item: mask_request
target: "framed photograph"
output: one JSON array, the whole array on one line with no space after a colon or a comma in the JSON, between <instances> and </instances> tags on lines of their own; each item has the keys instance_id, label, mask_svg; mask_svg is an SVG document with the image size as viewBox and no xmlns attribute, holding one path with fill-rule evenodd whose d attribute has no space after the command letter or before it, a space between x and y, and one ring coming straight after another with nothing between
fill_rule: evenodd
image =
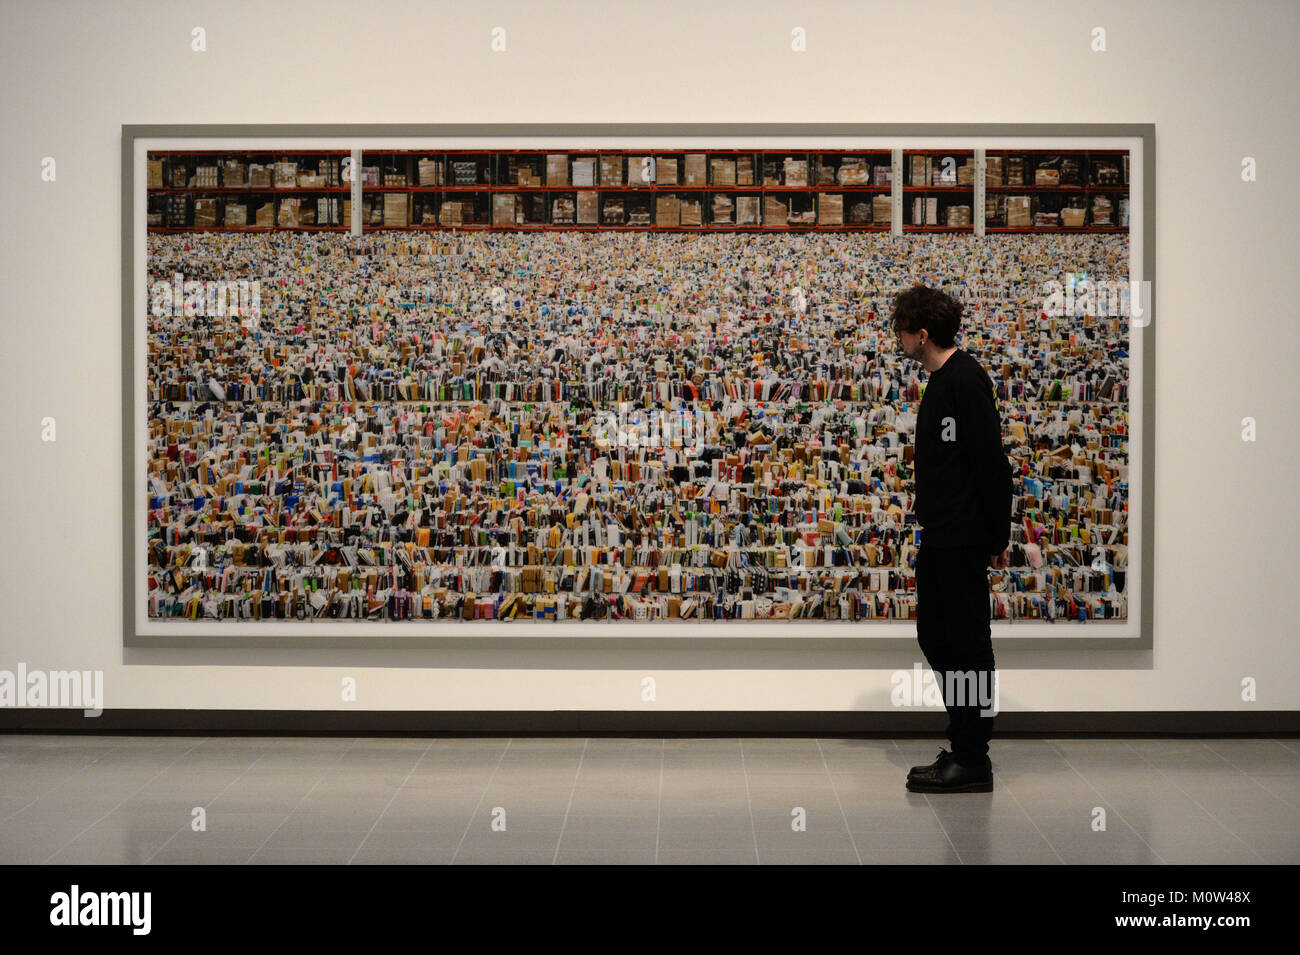
<instances>
[{"instance_id":1,"label":"framed photograph","mask_svg":"<svg viewBox=\"0 0 1300 955\"><path fill-rule=\"evenodd\" d=\"M1154 126L714 125L123 127L124 645L160 647L604 647L681 642L739 652L755 646L891 649L915 646L915 556L924 532L912 511L915 416L929 376L900 350L889 321L893 298L918 282L945 290L964 304L959 346L990 374L1015 485L1007 568L988 571L995 647L1150 648L1154 389Z\"/></svg>"}]
</instances>

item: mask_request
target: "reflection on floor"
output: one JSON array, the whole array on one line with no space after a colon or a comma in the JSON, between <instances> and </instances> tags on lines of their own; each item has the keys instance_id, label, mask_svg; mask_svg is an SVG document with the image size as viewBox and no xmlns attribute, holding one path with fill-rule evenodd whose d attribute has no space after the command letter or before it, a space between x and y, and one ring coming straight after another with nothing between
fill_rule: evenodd
<instances>
[{"instance_id":1,"label":"reflection on floor","mask_svg":"<svg viewBox=\"0 0 1300 955\"><path fill-rule=\"evenodd\" d=\"M903 789L908 767L932 761L942 744L931 740L772 738L395 738L375 739L4 735L0 737L0 863L272 863L661 863L961 863L1135 864L1300 862L1300 741L1292 739L995 740L992 754L996 783L993 794L917 795Z\"/></svg>"}]
</instances>

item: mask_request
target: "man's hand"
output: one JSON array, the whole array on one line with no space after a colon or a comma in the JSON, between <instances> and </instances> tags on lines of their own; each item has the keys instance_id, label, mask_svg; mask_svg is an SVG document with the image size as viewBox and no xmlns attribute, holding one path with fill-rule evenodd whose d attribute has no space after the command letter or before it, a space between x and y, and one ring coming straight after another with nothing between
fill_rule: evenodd
<instances>
[{"instance_id":1,"label":"man's hand","mask_svg":"<svg viewBox=\"0 0 1300 955\"><path fill-rule=\"evenodd\" d=\"M1007 567L1009 548L999 554L991 555L989 559L989 567L999 570Z\"/></svg>"}]
</instances>

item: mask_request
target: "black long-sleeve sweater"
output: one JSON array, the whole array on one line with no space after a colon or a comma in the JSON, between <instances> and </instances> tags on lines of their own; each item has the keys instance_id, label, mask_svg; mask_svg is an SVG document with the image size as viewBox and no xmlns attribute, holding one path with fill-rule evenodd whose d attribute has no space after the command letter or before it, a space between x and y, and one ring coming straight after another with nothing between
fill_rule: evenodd
<instances>
[{"instance_id":1,"label":"black long-sleeve sweater","mask_svg":"<svg viewBox=\"0 0 1300 955\"><path fill-rule=\"evenodd\" d=\"M959 347L940 368L931 373L918 411L914 457L915 477L915 512L922 527L922 542L935 547L981 546L988 555L1000 554L1009 542L1013 488L1011 468L1002 446L1001 422L991 378L976 359Z\"/></svg>"}]
</instances>

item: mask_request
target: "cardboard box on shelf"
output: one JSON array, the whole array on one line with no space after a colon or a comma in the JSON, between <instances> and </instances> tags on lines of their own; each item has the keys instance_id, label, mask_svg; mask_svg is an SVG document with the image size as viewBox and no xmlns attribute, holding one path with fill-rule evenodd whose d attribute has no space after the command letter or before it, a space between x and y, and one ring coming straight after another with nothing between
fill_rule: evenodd
<instances>
[{"instance_id":1,"label":"cardboard box on shelf","mask_svg":"<svg viewBox=\"0 0 1300 955\"><path fill-rule=\"evenodd\" d=\"M267 227L275 225L274 217L275 213L275 207L273 202L266 202L257 209L255 216L256 225L260 227Z\"/></svg>"},{"instance_id":2,"label":"cardboard box on shelf","mask_svg":"<svg viewBox=\"0 0 1300 955\"><path fill-rule=\"evenodd\" d=\"M278 226L292 228L301 225L299 213L299 199L295 197L285 197L279 201L278 214Z\"/></svg>"},{"instance_id":3,"label":"cardboard box on shelf","mask_svg":"<svg viewBox=\"0 0 1300 955\"><path fill-rule=\"evenodd\" d=\"M826 225L843 225L843 194L821 194L818 198L817 214L819 224Z\"/></svg>"},{"instance_id":4,"label":"cardboard box on shelf","mask_svg":"<svg viewBox=\"0 0 1300 955\"><path fill-rule=\"evenodd\" d=\"M402 193L385 193L383 197L383 224L387 227L405 226L409 224L409 195Z\"/></svg>"},{"instance_id":5,"label":"cardboard box on shelf","mask_svg":"<svg viewBox=\"0 0 1300 955\"><path fill-rule=\"evenodd\" d=\"M844 157L838 170L837 181L843 185L869 185L871 181L871 167L866 157Z\"/></svg>"},{"instance_id":6,"label":"cardboard box on shelf","mask_svg":"<svg viewBox=\"0 0 1300 955\"><path fill-rule=\"evenodd\" d=\"M782 202L774 196L763 196L763 222L764 226L777 225L785 226L788 222L788 205Z\"/></svg>"},{"instance_id":7,"label":"cardboard box on shelf","mask_svg":"<svg viewBox=\"0 0 1300 955\"><path fill-rule=\"evenodd\" d=\"M1077 228L1081 227L1085 224L1086 216L1086 208L1076 207L1066 207L1061 210L1062 224L1067 227Z\"/></svg>"},{"instance_id":8,"label":"cardboard box on shelf","mask_svg":"<svg viewBox=\"0 0 1300 955\"><path fill-rule=\"evenodd\" d=\"M882 164L874 165L873 172L873 184L880 186L891 186L893 181L892 176L893 171L892 164Z\"/></svg>"},{"instance_id":9,"label":"cardboard box on shelf","mask_svg":"<svg viewBox=\"0 0 1300 955\"><path fill-rule=\"evenodd\" d=\"M733 210L733 202L731 196L724 194L713 194L712 199L711 221L720 224L732 224Z\"/></svg>"},{"instance_id":10,"label":"cardboard box on shelf","mask_svg":"<svg viewBox=\"0 0 1300 955\"><path fill-rule=\"evenodd\" d=\"M555 224L574 224L575 216L575 203L573 198L563 196L555 198L552 204L552 214L551 221Z\"/></svg>"},{"instance_id":11,"label":"cardboard box on shelf","mask_svg":"<svg viewBox=\"0 0 1300 955\"><path fill-rule=\"evenodd\" d=\"M695 200L681 200L680 209L680 224L683 226L698 226L702 225L702 202Z\"/></svg>"},{"instance_id":12,"label":"cardboard box on shelf","mask_svg":"<svg viewBox=\"0 0 1300 955\"><path fill-rule=\"evenodd\" d=\"M228 202L224 204L223 215L223 225L230 227L247 226L247 205L240 203L232 203Z\"/></svg>"},{"instance_id":13,"label":"cardboard box on shelf","mask_svg":"<svg viewBox=\"0 0 1300 955\"><path fill-rule=\"evenodd\" d=\"M760 223L760 199L756 196L741 196L736 198L736 225L756 225Z\"/></svg>"},{"instance_id":14,"label":"cardboard box on shelf","mask_svg":"<svg viewBox=\"0 0 1300 955\"><path fill-rule=\"evenodd\" d=\"M1035 170L1035 185L1040 186L1055 186L1060 184L1060 170L1057 168L1039 168Z\"/></svg>"},{"instance_id":15,"label":"cardboard box on shelf","mask_svg":"<svg viewBox=\"0 0 1300 955\"><path fill-rule=\"evenodd\" d=\"M973 185L975 168L973 159L967 159L957 169L957 185Z\"/></svg>"},{"instance_id":16,"label":"cardboard box on shelf","mask_svg":"<svg viewBox=\"0 0 1300 955\"><path fill-rule=\"evenodd\" d=\"M999 186L1003 185L1003 158L1000 156L986 155L985 160L986 186Z\"/></svg>"},{"instance_id":17,"label":"cardboard box on shelf","mask_svg":"<svg viewBox=\"0 0 1300 955\"><path fill-rule=\"evenodd\" d=\"M217 223L217 204L215 199L207 198L199 198L194 201L194 226L199 227L214 227Z\"/></svg>"},{"instance_id":18,"label":"cardboard box on shelf","mask_svg":"<svg viewBox=\"0 0 1300 955\"><path fill-rule=\"evenodd\" d=\"M656 157L656 185L678 185L678 160L674 157Z\"/></svg>"},{"instance_id":19,"label":"cardboard box on shelf","mask_svg":"<svg viewBox=\"0 0 1300 955\"><path fill-rule=\"evenodd\" d=\"M1031 201L1029 196L1007 196L1005 201L1006 205L1006 225L1017 227L1028 227L1031 223L1030 207Z\"/></svg>"},{"instance_id":20,"label":"cardboard box on shelf","mask_svg":"<svg viewBox=\"0 0 1300 955\"><path fill-rule=\"evenodd\" d=\"M274 188L294 188L297 184L297 164L293 162L275 162L274 167Z\"/></svg>"},{"instance_id":21,"label":"cardboard box on shelf","mask_svg":"<svg viewBox=\"0 0 1300 955\"><path fill-rule=\"evenodd\" d=\"M492 225L516 225L516 202L517 198L515 194L498 194L493 196Z\"/></svg>"},{"instance_id":22,"label":"cardboard box on shelf","mask_svg":"<svg viewBox=\"0 0 1300 955\"><path fill-rule=\"evenodd\" d=\"M783 184L789 186L808 186L808 161L788 157L784 159L783 170Z\"/></svg>"},{"instance_id":23,"label":"cardboard box on shelf","mask_svg":"<svg viewBox=\"0 0 1300 955\"><path fill-rule=\"evenodd\" d=\"M1024 157L1018 156L1009 156L1005 158L1006 185L1025 186L1025 161Z\"/></svg>"},{"instance_id":24,"label":"cardboard box on shelf","mask_svg":"<svg viewBox=\"0 0 1300 955\"><path fill-rule=\"evenodd\" d=\"M596 157L578 157L573 160L573 185L587 187L596 186L596 168L597 162Z\"/></svg>"},{"instance_id":25,"label":"cardboard box on shelf","mask_svg":"<svg viewBox=\"0 0 1300 955\"><path fill-rule=\"evenodd\" d=\"M687 153L684 158L684 185L703 186L707 184L707 176L706 155L702 153Z\"/></svg>"},{"instance_id":26,"label":"cardboard box on shelf","mask_svg":"<svg viewBox=\"0 0 1300 955\"><path fill-rule=\"evenodd\" d=\"M888 226L892 224L892 197L885 195L875 195L872 200L872 214L873 224Z\"/></svg>"},{"instance_id":27,"label":"cardboard box on shelf","mask_svg":"<svg viewBox=\"0 0 1300 955\"><path fill-rule=\"evenodd\" d=\"M645 187L654 185L656 180L655 165L655 157L647 155L628 155L627 160L627 185L637 187Z\"/></svg>"},{"instance_id":28,"label":"cardboard box on shelf","mask_svg":"<svg viewBox=\"0 0 1300 955\"><path fill-rule=\"evenodd\" d=\"M603 206L602 213L602 219L605 224L620 225L625 224L624 211L624 204L622 199L606 199Z\"/></svg>"},{"instance_id":29,"label":"cardboard box on shelf","mask_svg":"<svg viewBox=\"0 0 1300 955\"><path fill-rule=\"evenodd\" d=\"M736 186L736 168L734 160L729 159L713 158L712 163L712 184L716 186Z\"/></svg>"},{"instance_id":30,"label":"cardboard box on shelf","mask_svg":"<svg viewBox=\"0 0 1300 955\"><path fill-rule=\"evenodd\" d=\"M334 197L318 197L316 201L316 225L338 225L338 199Z\"/></svg>"},{"instance_id":31,"label":"cardboard box on shelf","mask_svg":"<svg viewBox=\"0 0 1300 955\"><path fill-rule=\"evenodd\" d=\"M215 165L201 165L196 167L194 185L199 188L215 188L219 186L219 167Z\"/></svg>"},{"instance_id":32,"label":"cardboard box on shelf","mask_svg":"<svg viewBox=\"0 0 1300 955\"><path fill-rule=\"evenodd\" d=\"M566 186L570 184L569 179L568 158L567 154L548 154L546 160L546 186Z\"/></svg>"},{"instance_id":33,"label":"cardboard box on shelf","mask_svg":"<svg viewBox=\"0 0 1300 955\"><path fill-rule=\"evenodd\" d=\"M160 158L147 160L146 174L146 188L159 188L163 187L163 162Z\"/></svg>"},{"instance_id":34,"label":"cardboard box on shelf","mask_svg":"<svg viewBox=\"0 0 1300 955\"><path fill-rule=\"evenodd\" d=\"M443 168L441 160L429 158L420 158L417 163L418 185L423 186L437 186L443 184Z\"/></svg>"},{"instance_id":35,"label":"cardboard box on shelf","mask_svg":"<svg viewBox=\"0 0 1300 955\"><path fill-rule=\"evenodd\" d=\"M915 154L908 157L909 169L909 183L915 186L929 185L930 165L928 156Z\"/></svg>"},{"instance_id":36,"label":"cardboard box on shelf","mask_svg":"<svg viewBox=\"0 0 1300 955\"><path fill-rule=\"evenodd\" d=\"M249 186L252 188L270 188L272 179L272 169L270 165L254 164L249 164Z\"/></svg>"},{"instance_id":37,"label":"cardboard box on shelf","mask_svg":"<svg viewBox=\"0 0 1300 955\"><path fill-rule=\"evenodd\" d=\"M183 188L189 186L188 170L184 163L174 159L169 165L167 170L169 178L169 186L176 188Z\"/></svg>"},{"instance_id":38,"label":"cardboard box on shelf","mask_svg":"<svg viewBox=\"0 0 1300 955\"><path fill-rule=\"evenodd\" d=\"M967 205L950 205L945 211L946 224L951 227L963 227L972 225L971 207Z\"/></svg>"},{"instance_id":39,"label":"cardboard box on shelf","mask_svg":"<svg viewBox=\"0 0 1300 955\"><path fill-rule=\"evenodd\" d=\"M246 167L244 163L236 160L227 160L221 164L221 181L223 186L228 188L235 187L243 187L246 183Z\"/></svg>"},{"instance_id":40,"label":"cardboard box on shelf","mask_svg":"<svg viewBox=\"0 0 1300 955\"><path fill-rule=\"evenodd\" d=\"M318 188L324 186L324 178L314 173L304 172L298 174L297 185L300 188Z\"/></svg>"},{"instance_id":41,"label":"cardboard box on shelf","mask_svg":"<svg viewBox=\"0 0 1300 955\"><path fill-rule=\"evenodd\" d=\"M1101 195L1093 196L1092 208L1093 218L1093 225L1106 226L1112 225L1112 202L1107 196Z\"/></svg>"},{"instance_id":42,"label":"cardboard box on shelf","mask_svg":"<svg viewBox=\"0 0 1300 955\"><path fill-rule=\"evenodd\" d=\"M454 227L462 225L464 221L462 202L458 200L451 200L443 203L439 210L439 224L443 226L450 226Z\"/></svg>"},{"instance_id":43,"label":"cardboard box on shelf","mask_svg":"<svg viewBox=\"0 0 1300 955\"><path fill-rule=\"evenodd\" d=\"M736 184L740 186L751 186L755 184L754 163L754 159L752 155L738 156L736 160L737 165L736 172Z\"/></svg>"},{"instance_id":44,"label":"cardboard box on shelf","mask_svg":"<svg viewBox=\"0 0 1300 955\"><path fill-rule=\"evenodd\" d=\"M577 199L577 224L598 224L599 220L598 207L598 194L593 191L578 192Z\"/></svg>"},{"instance_id":45,"label":"cardboard box on shelf","mask_svg":"<svg viewBox=\"0 0 1300 955\"><path fill-rule=\"evenodd\" d=\"M600 185L605 186L618 186L623 184L623 156L615 154L600 155Z\"/></svg>"},{"instance_id":46,"label":"cardboard box on shelf","mask_svg":"<svg viewBox=\"0 0 1300 955\"><path fill-rule=\"evenodd\" d=\"M658 195L656 205L656 224L663 226L680 226L680 201L677 197L669 195Z\"/></svg>"}]
</instances>

